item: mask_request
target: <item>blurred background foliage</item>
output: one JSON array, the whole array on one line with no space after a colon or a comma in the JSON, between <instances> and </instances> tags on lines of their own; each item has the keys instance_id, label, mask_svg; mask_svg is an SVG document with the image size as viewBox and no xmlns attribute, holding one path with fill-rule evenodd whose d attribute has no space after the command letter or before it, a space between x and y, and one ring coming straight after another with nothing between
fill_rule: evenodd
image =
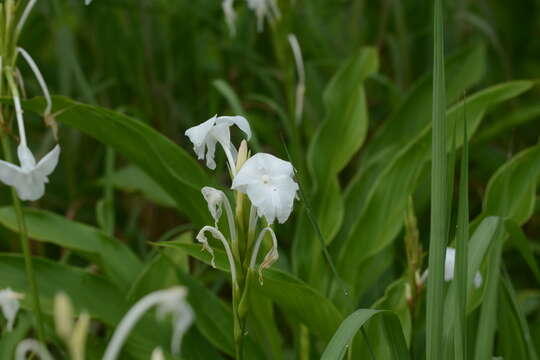
<instances>
[{"instance_id":1,"label":"blurred background foliage","mask_svg":"<svg viewBox=\"0 0 540 360\"><path fill-rule=\"evenodd\" d=\"M238 15L236 37L229 36L219 0L96 0L87 8L78 0L39 1L20 42L22 46L31 51L47 80L52 93L64 95L82 102L115 109L150 125L186 149L192 148L183 131L217 114L245 113L256 133L255 149L264 149L286 158L280 138L282 134L289 140L294 137L296 150L304 153L324 117L323 90L337 69L362 46L375 46L379 54L380 70L365 83L370 117L367 143L380 128L382 123L411 90L415 81L429 72L432 65L432 3L424 1L311 0L279 1L284 16L278 29L269 31L273 25L266 23L263 33L256 32L256 19L242 1L235 1ZM449 56L477 46L485 53L485 69L481 66L479 79L467 93L509 80L538 78L540 70L540 1L457 0L446 2L446 52ZM512 155L539 142L540 130L540 89L536 86L527 93L502 104L488 114L470 144L471 220L479 214L486 184L494 172ZM96 205L103 196L103 180L106 148L94 140L65 125L59 130L63 153L59 169L52 175L46 196L38 206L89 224L97 224ZM116 237L128 244L144 259L151 253L150 242L193 227L186 218L176 212L165 194L151 202L147 196L130 194L128 183L135 174L126 169L127 161L118 155L116 169L125 169L116 176L123 190L116 193ZM521 259L511 249L505 260L513 281L523 297L536 339L540 339L540 315L536 310L540 300L535 279ZM305 59L307 84L305 113L298 134L291 133L289 125L296 79L293 55L282 34L296 33ZM426 249L429 230L429 186L419 186L415 196L421 238ZM28 115L31 138L38 156L50 148L54 140L37 116ZM538 208L524 228L536 252L540 251L540 212ZM389 282L403 271L404 260L396 260L366 304L380 297ZM35 252L57 260L62 256L57 247L35 242ZM0 242L1 251L18 251L14 235L1 227L1 238L14 240ZM354 174L358 160L354 160L339 176L345 185ZM290 248L293 240L285 227L280 232L280 247ZM39 94L38 84L27 76L26 86L28 95ZM0 205L9 205L7 188L0 187ZM423 174L421 183L429 184L429 174ZM404 251L399 240L395 246ZM206 276L218 276L210 271Z\"/></svg>"}]
</instances>

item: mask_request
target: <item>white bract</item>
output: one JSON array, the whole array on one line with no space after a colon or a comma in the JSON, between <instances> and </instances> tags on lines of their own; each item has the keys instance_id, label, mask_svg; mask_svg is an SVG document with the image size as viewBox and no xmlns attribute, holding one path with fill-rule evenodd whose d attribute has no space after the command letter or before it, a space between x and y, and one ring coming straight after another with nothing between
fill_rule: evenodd
<instances>
[{"instance_id":1,"label":"white bract","mask_svg":"<svg viewBox=\"0 0 540 360\"><path fill-rule=\"evenodd\" d=\"M252 204L257 210L259 216L264 216L270 225L278 218L279 223L284 223L291 214L298 189L298 185L293 179L294 169L291 163L280 159L272 155L264 153L258 153L247 160L233 180L232 189L237 190L247 195Z\"/></svg>"},{"instance_id":2,"label":"white bract","mask_svg":"<svg viewBox=\"0 0 540 360\"><path fill-rule=\"evenodd\" d=\"M32 153L25 143L21 142L17 150L20 166L17 166L8 162L0 160L0 181L9 186L15 187L18 195L21 200L25 200L34 201L39 199L44 195L45 189L45 184L49 182L48 177L57 166L60 153L60 147L58 145L37 163Z\"/></svg>"},{"instance_id":3,"label":"white bract","mask_svg":"<svg viewBox=\"0 0 540 360\"><path fill-rule=\"evenodd\" d=\"M248 140L251 138L251 130L249 124L245 118L241 116L223 116L219 117L215 116L205 122L189 129L185 133L194 145L194 150L197 155L199 160L206 159L207 167L213 170L217 166L214 159L216 143L218 143L222 146L225 153L232 173L235 174L237 151L230 139L230 127L234 125L238 127L245 133Z\"/></svg>"},{"instance_id":4,"label":"white bract","mask_svg":"<svg viewBox=\"0 0 540 360\"><path fill-rule=\"evenodd\" d=\"M20 306L19 302L24 296L24 295L14 292L11 288L7 288L0 291L0 308L4 317L7 321L7 331L11 333Z\"/></svg>"},{"instance_id":5,"label":"white bract","mask_svg":"<svg viewBox=\"0 0 540 360\"><path fill-rule=\"evenodd\" d=\"M250 9L254 11L257 17L257 27L259 32L263 30L264 20L267 16L269 20L278 19L282 16L275 0L247 0L247 4Z\"/></svg>"}]
</instances>

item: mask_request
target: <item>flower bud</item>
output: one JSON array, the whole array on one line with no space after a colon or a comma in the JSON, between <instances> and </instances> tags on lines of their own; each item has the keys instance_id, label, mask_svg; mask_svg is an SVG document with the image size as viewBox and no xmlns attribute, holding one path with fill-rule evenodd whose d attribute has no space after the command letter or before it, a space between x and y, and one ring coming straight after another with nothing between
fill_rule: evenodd
<instances>
[{"instance_id":1,"label":"flower bud","mask_svg":"<svg viewBox=\"0 0 540 360\"><path fill-rule=\"evenodd\" d=\"M61 292L56 295L54 301L54 316L56 332L60 338L61 338L68 343L70 339L72 334L73 329L73 325L74 313L72 304L68 296L65 293Z\"/></svg>"}]
</instances>

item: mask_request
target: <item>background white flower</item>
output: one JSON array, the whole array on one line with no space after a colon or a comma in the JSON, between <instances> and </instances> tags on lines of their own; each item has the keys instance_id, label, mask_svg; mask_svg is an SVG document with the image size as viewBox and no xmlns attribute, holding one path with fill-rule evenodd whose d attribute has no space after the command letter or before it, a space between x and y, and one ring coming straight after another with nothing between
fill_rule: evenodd
<instances>
[{"instance_id":1,"label":"background white flower","mask_svg":"<svg viewBox=\"0 0 540 360\"><path fill-rule=\"evenodd\" d=\"M275 0L247 0L247 4L249 8L255 12L257 18L258 26L257 24L258 31L263 31L264 19L266 16L270 19L278 19L282 16Z\"/></svg>"},{"instance_id":2,"label":"background white flower","mask_svg":"<svg viewBox=\"0 0 540 360\"><path fill-rule=\"evenodd\" d=\"M234 173L236 166L235 164L237 151L235 147L231 144L230 135L230 127L234 125L238 126L246 135L248 141L251 136L251 130L248 122L243 116L223 116L219 117L215 116L201 124L186 130L185 134L190 139L194 146L194 150L200 161L206 157L206 162L208 167L213 170L217 166L214 159L216 143L220 143L226 155L232 172Z\"/></svg>"},{"instance_id":3,"label":"background white flower","mask_svg":"<svg viewBox=\"0 0 540 360\"><path fill-rule=\"evenodd\" d=\"M264 216L271 225L277 217L279 223L284 223L288 218L292 212L294 200L298 190L298 184L293 180L294 170L291 163L280 159L272 155L264 153L258 153L247 160L233 180L232 189L245 193L249 198L251 202L257 209L259 216Z\"/></svg>"},{"instance_id":4,"label":"background white flower","mask_svg":"<svg viewBox=\"0 0 540 360\"><path fill-rule=\"evenodd\" d=\"M12 331L13 327L18 311L20 307L19 300L23 298L23 295L15 292L10 288L5 288L7 289L0 290L0 308L4 317L7 321L7 330L8 332Z\"/></svg>"},{"instance_id":5,"label":"background white flower","mask_svg":"<svg viewBox=\"0 0 540 360\"><path fill-rule=\"evenodd\" d=\"M48 177L54 170L58 163L60 152L60 146L58 145L37 163L33 155L29 149L25 144L21 143L18 147L18 156L20 163L20 167L8 162L0 160L0 181L9 186L15 187L18 195L21 200L26 200L33 201L37 200L43 196L45 191L45 184L48 183Z\"/></svg>"},{"instance_id":6,"label":"background white flower","mask_svg":"<svg viewBox=\"0 0 540 360\"><path fill-rule=\"evenodd\" d=\"M453 280L454 276L455 260L455 256L456 252L455 248L449 247L446 248L445 267L445 281L449 281ZM474 282L475 287L478 288L482 285L483 279L481 273L477 272L475 275Z\"/></svg>"}]
</instances>

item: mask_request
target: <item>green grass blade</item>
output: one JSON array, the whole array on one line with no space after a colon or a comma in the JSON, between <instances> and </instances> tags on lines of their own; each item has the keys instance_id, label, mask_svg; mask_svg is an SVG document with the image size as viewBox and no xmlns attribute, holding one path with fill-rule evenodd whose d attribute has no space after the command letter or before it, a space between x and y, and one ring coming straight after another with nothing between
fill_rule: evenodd
<instances>
[{"instance_id":1,"label":"green grass blade","mask_svg":"<svg viewBox=\"0 0 540 360\"><path fill-rule=\"evenodd\" d=\"M447 155L445 114L446 110L444 62L443 11L442 0L436 0L434 14L434 65L433 88L433 105L432 114L433 118L432 149L432 181L431 190L432 194L431 203L431 227L429 257L429 274L427 298L427 360L436 360L442 358L442 331L444 288L444 269L445 249L448 237L447 226L448 199L447 170Z\"/></svg>"},{"instance_id":2,"label":"green grass blade","mask_svg":"<svg viewBox=\"0 0 540 360\"><path fill-rule=\"evenodd\" d=\"M457 224L456 245L456 258L454 279L456 286L455 316L456 318L454 339L455 355L455 360L465 360L467 357L467 326L466 317L467 295L467 271L468 267L469 215L468 190L468 142L465 140L463 146L461 165L460 183L459 192L459 204ZM465 118L463 130L464 138L468 140L467 129L467 123Z\"/></svg>"},{"instance_id":3,"label":"green grass blade","mask_svg":"<svg viewBox=\"0 0 540 360\"><path fill-rule=\"evenodd\" d=\"M383 322L384 333L386 334L386 342L389 350L392 355L391 359L407 360L410 359L406 344L399 319L394 313L390 311L366 309L360 309L348 316L341 324L327 346L320 360L342 360L354 337L358 332L368 321L377 319Z\"/></svg>"}]
</instances>

